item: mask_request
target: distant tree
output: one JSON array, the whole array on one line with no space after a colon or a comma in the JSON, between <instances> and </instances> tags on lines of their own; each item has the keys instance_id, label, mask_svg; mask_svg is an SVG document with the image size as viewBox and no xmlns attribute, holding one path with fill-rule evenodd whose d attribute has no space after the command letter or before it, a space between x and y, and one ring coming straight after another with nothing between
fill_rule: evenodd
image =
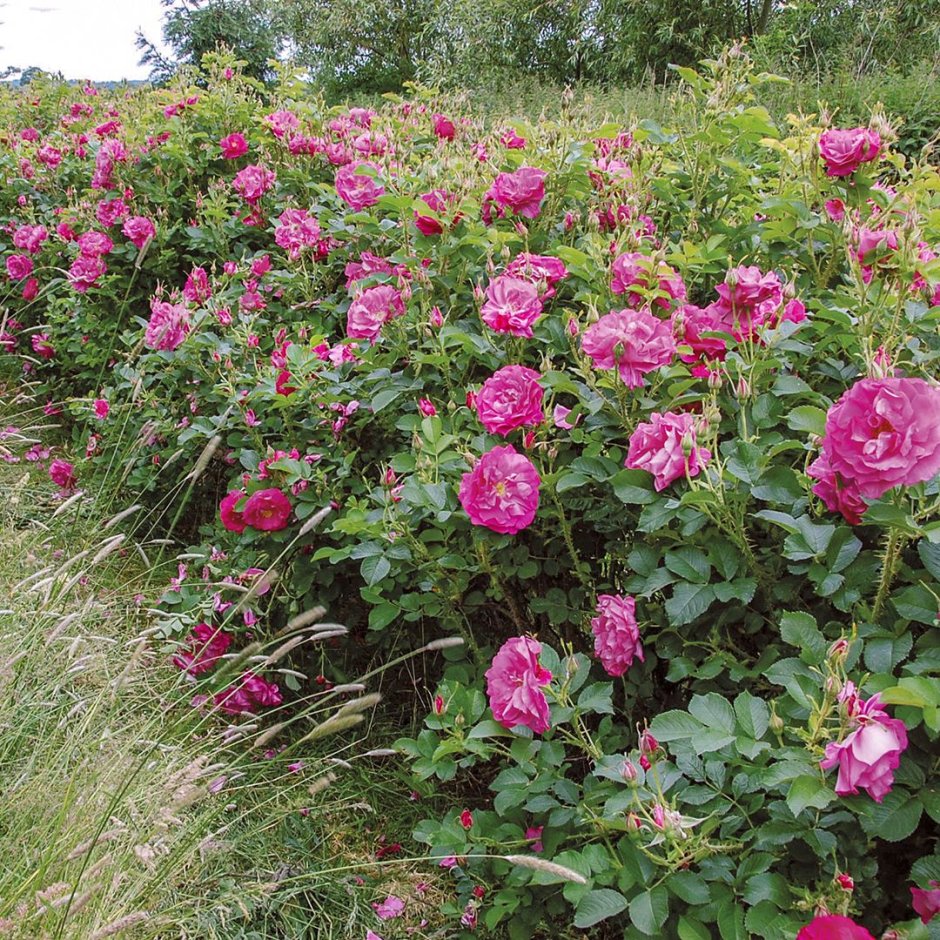
<instances>
[{"instance_id":1,"label":"distant tree","mask_svg":"<svg viewBox=\"0 0 940 940\"><path fill-rule=\"evenodd\" d=\"M181 64L199 64L204 54L224 45L232 49L246 64L245 73L263 81L274 77L268 62L277 57L281 46L281 36L275 28L269 5L257 0L161 0L166 10L162 31L164 44L171 50L171 55L165 55L140 31L137 35L137 46L142 52L140 63L151 68L151 81L166 82Z\"/></svg>"}]
</instances>

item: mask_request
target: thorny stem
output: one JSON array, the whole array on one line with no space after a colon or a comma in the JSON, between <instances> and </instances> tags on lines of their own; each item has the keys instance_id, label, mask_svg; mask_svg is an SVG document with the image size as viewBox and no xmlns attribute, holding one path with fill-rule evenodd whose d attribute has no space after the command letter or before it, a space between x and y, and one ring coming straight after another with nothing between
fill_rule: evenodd
<instances>
[{"instance_id":1,"label":"thorny stem","mask_svg":"<svg viewBox=\"0 0 940 940\"><path fill-rule=\"evenodd\" d=\"M532 626L523 615L513 595L506 587L505 583L497 573L491 562L487 546L480 540L476 545L476 552L482 568L502 595L509 609L510 615L520 634L528 632Z\"/></svg>"},{"instance_id":2,"label":"thorny stem","mask_svg":"<svg viewBox=\"0 0 940 940\"><path fill-rule=\"evenodd\" d=\"M906 536L896 528L891 527L888 533L883 555L881 574L877 592L872 610L872 619L876 621L884 605L894 577Z\"/></svg>"}]
</instances>

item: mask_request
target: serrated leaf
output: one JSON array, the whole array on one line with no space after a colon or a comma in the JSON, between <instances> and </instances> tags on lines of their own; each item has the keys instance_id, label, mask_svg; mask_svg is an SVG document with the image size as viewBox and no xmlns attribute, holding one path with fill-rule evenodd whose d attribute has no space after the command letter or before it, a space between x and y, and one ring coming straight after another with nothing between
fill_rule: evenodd
<instances>
[{"instance_id":1,"label":"serrated leaf","mask_svg":"<svg viewBox=\"0 0 940 940\"><path fill-rule=\"evenodd\" d=\"M815 664L821 662L827 651L827 642L818 627L815 618L808 613L787 611L782 614L780 621L780 634L783 641L801 650L801 658L808 662Z\"/></svg>"},{"instance_id":2,"label":"serrated leaf","mask_svg":"<svg viewBox=\"0 0 940 940\"><path fill-rule=\"evenodd\" d=\"M628 909L628 900L620 893L611 889L603 888L590 891L582 897L577 906L574 921L575 926L582 929L593 926Z\"/></svg>"},{"instance_id":3,"label":"serrated leaf","mask_svg":"<svg viewBox=\"0 0 940 940\"><path fill-rule=\"evenodd\" d=\"M826 412L820 408L814 406L802 405L792 410L787 417L787 425L790 429L800 432L814 434L820 437L825 437Z\"/></svg>"},{"instance_id":4,"label":"serrated leaf","mask_svg":"<svg viewBox=\"0 0 940 940\"><path fill-rule=\"evenodd\" d=\"M657 739L664 742L684 739L700 733L705 729L702 723L685 711L677 710L671 710L655 716L650 726L650 730Z\"/></svg>"},{"instance_id":5,"label":"serrated leaf","mask_svg":"<svg viewBox=\"0 0 940 940\"><path fill-rule=\"evenodd\" d=\"M821 778L815 775L805 775L793 780L787 792L786 801L794 816L799 816L806 808L811 807L818 809L824 809L835 797L834 793Z\"/></svg>"},{"instance_id":6,"label":"serrated leaf","mask_svg":"<svg viewBox=\"0 0 940 940\"><path fill-rule=\"evenodd\" d=\"M706 611L715 599L714 587L707 584L692 584L685 582L679 582L673 589L673 596L666 601L665 607L671 626L681 626L690 623Z\"/></svg>"},{"instance_id":7,"label":"serrated leaf","mask_svg":"<svg viewBox=\"0 0 940 940\"><path fill-rule=\"evenodd\" d=\"M596 682L586 687L578 697L577 706L579 710L605 714L613 714L614 710L612 700L612 684L608 682Z\"/></svg>"},{"instance_id":8,"label":"serrated leaf","mask_svg":"<svg viewBox=\"0 0 940 940\"><path fill-rule=\"evenodd\" d=\"M707 583L711 570L711 565L702 550L693 546L683 546L675 550L666 552L664 558L666 567L675 574L689 582L700 583Z\"/></svg>"},{"instance_id":9,"label":"serrated leaf","mask_svg":"<svg viewBox=\"0 0 940 940\"><path fill-rule=\"evenodd\" d=\"M893 843L908 838L916 829L923 811L923 805L919 798L895 786L884 798L881 804L873 802L865 805L864 814L861 819L863 829L869 834Z\"/></svg>"},{"instance_id":10,"label":"serrated leaf","mask_svg":"<svg viewBox=\"0 0 940 940\"><path fill-rule=\"evenodd\" d=\"M735 717L731 704L722 696L716 693L708 693L704 695L696 695L692 697L689 706L690 713L709 728L731 733L734 731Z\"/></svg>"},{"instance_id":11,"label":"serrated leaf","mask_svg":"<svg viewBox=\"0 0 940 940\"><path fill-rule=\"evenodd\" d=\"M748 736L754 739L761 739L769 727L769 720L770 714L768 705L763 699L756 697L745 691L738 695L734 702L734 710L738 725Z\"/></svg>"},{"instance_id":12,"label":"serrated leaf","mask_svg":"<svg viewBox=\"0 0 940 940\"><path fill-rule=\"evenodd\" d=\"M660 936L660 929L667 919L669 910L668 893L664 887L660 886L633 897L629 905L629 913L632 922L637 929L648 936Z\"/></svg>"},{"instance_id":13,"label":"serrated leaf","mask_svg":"<svg viewBox=\"0 0 940 940\"><path fill-rule=\"evenodd\" d=\"M679 898L687 903L695 905L703 905L709 903L711 899L711 894L707 883L700 874L690 871L679 871L670 876L666 883L669 890Z\"/></svg>"}]
</instances>

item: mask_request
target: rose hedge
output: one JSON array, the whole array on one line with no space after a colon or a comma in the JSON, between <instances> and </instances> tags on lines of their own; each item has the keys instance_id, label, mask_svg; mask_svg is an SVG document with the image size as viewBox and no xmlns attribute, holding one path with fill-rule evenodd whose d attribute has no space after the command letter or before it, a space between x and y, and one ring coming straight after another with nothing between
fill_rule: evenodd
<instances>
[{"instance_id":1,"label":"rose hedge","mask_svg":"<svg viewBox=\"0 0 940 940\"><path fill-rule=\"evenodd\" d=\"M792 937L817 914L849 915L871 933L893 926L916 937L937 904L935 745L940 728L938 680L940 393L934 379L940 347L940 176L891 151L892 123L876 111L869 128L827 128L802 115L778 127L758 101L764 77L733 53L683 77L677 126L583 126L566 110L558 122L490 128L476 118L447 114L430 95L370 109L330 110L289 74L270 101L222 55L207 59L206 86L105 96L94 89L38 84L0 98L4 292L0 345L50 391L49 413L68 409L76 467L58 460L53 481L65 492L94 475L148 503L194 544L161 601L178 666L202 678L197 704L232 714L289 709L305 682L246 673L238 686L212 687L215 662L250 633L275 633L294 614L321 603L380 651L458 632L467 646L427 669L429 715L419 735L398 742L419 778L441 780L455 807L414 834L454 876L452 912L466 930L508 924L511 936L529 937L539 923L614 924L625 937ZM319 682L346 675L342 649L325 658Z\"/></svg>"}]
</instances>

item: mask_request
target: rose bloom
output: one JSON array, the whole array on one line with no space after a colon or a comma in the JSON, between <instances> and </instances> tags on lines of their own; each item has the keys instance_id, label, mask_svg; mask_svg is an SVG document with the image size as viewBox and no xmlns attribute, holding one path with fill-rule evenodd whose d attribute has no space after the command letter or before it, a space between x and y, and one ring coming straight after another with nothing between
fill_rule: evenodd
<instances>
[{"instance_id":1,"label":"rose bloom","mask_svg":"<svg viewBox=\"0 0 940 940\"><path fill-rule=\"evenodd\" d=\"M284 529L288 524L292 509L290 501L286 495L278 488L269 488L256 492L247 498L241 513L246 525L261 531L278 531Z\"/></svg>"},{"instance_id":2,"label":"rose bloom","mask_svg":"<svg viewBox=\"0 0 940 940\"><path fill-rule=\"evenodd\" d=\"M506 436L514 429L525 426L537 426L545 420L542 404L544 392L538 383L539 373L532 369L519 365L509 365L500 369L486 380L476 398L475 404L479 419L489 433Z\"/></svg>"},{"instance_id":3,"label":"rose bloom","mask_svg":"<svg viewBox=\"0 0 940 940\"><path fill-rule=\"evenodd\" d=\"M931 889L923 889L916 887L911 887L912 905L915 911L920 917L923 924L928 924L936 914L940 913L940 881L930 881Z\"/></svg>"},{"instance_id":4,"label":"rose bloom","mask_svg":"<svg viewBox=\"0 0 940 940\"><path fill-rule=\"evenodd\" d=\"M551 682L552 674L541 665L538 658L542 648L540 643L529 637L515 637L506 641L494 657L491 665L485 674L487 682L487 694L494 719L500 724L509 729L523 724L537 734L545 733L550 727L549 707L543 688Z\"/></svg>"},{"instance_id":5,"label":"rose bloom","mask_svg":"<svg viewBox=\"0 0 940 940\"><path fill-rule=\"evenodd\" d=\"M858 711L853 720L856 727L841 741L827 744L824 758L820 763L820 768L829 769L838 765L839 770L835 790L838 796L855 795L863 788L875 802L881 803L893 784L894 771L899 766L901 753L906 749L908 743L906 729L902 721L890 718L883 708L879 695L875 694L867 700L859 702Z\"/></svg>"},{"instance_id":6,"label":"rose bloom","mask_svg":"<svg viewBox=\"0 0 940 940\"><path fill-rule=\"evenodd\" d=\"M260 165L250 165L237 173L233 181L233 188L250 204L256 204L275 182L276 176L274 172Z\"/></svg>"},{"instance_id":7,"label":"rose bloom","mask_svg":"<svg viewBox=\"0 0 940 940\"><path fill-rule=\"evenodd\" d=\"M442 140L453 141L456 135L456 128L452 121L441 114L436 113L432 115L432 125L435 135Z\"/></svg>"},{"instance_id":8,"label":"rose bloom","mask_svg":"<svg viewBox=\"0 0 940 940\"><path fill-rule=\"evenodd\" d=\"M696 417L690 413L654 412L649 423L640 423L631 436L625 466L629 468L646 470L654 475L654 486L658 493L675 480L685 477L687 471L690 476L697 476L712 455L708 450L697 445L696 434Z\"/></svg>"},{"instance_id":9,"label":"rose bloom","mask_svg":"<svg viewBox=\"0 0 940 940\"><path fill-rule=\"evenodd\" d=\"M644 386L643 375L669 363L676 351L671 321L659 319L647 311L627 309L610 313L602 317L586 330L582 338L582 351L591 358L596 367L606 369L617 369L621 378L628 387L633 388Z\"/></svg>"},{"instance_id":10,"label":"rose bloom","mask_svg":"<svg viewBox=\"0 0 940 940\"><path fill-rule=\"evenodd\" d=\"M214 705L222 712L233 715L256 712L260 707L273 707L281 704L283 700L278 685L250 672L244 674L238 682L213 696Z\"/></svg>"},{"instance_id":11,"label":"rose bloom","mask_svg":"<svg viewBox=\"0 0 940 940\"><path fill-rule=\"evenodd\" d=\"M532 326L542 313L543 305L537 287L533 283L504 273L491 281L486 290L486 300L481 310L481 319L496 332L529 338L533 337Z\"/></svg>"},{"instance_id":12,"label":"rose bloom","mask_svg":"<svg viewBox=\"0 0 940 940\"><path fill-rule=\"evenodd\" d=\"M413 211L416 226L422 234L429 236L442 234L444 230L444 223L438 216L445 214L452 206L456 197L451 193L443 189L436 189L422 194L418 197L436 216L423 215L418 208Z\"/></svg>"},{"instance_id":13,"label":"rose bloom","mask_svg":"<svg viewBox=\"0 0 940 940\"><path fill-rule=\"evenodd\" d=\"M866 128L854 128L852 129L833 129L823 132L819 140L819 148L820 154L826 165L827 175L834 177L843 177L851 174L863 163L877 159L881 149L881 140L878 134Z\"/></svg>"},{"instance_id":14,"label":"rose bloom","mask_svg":"<svg viewBox=\"0 0 940 940\"><path fill-rule=\"evenodd\" d=\"M108 417L110 410L109 402L105 399L96 399L93 404L94 413L96 418L103 420Z\"/></svg>"},{"instance_id":15,"label":"rose bloom","mask_svg":"<svg viewBox=\"0 0 940 940\"><path fill-rule=\"evenodd\" d=\"M236 505L248 494L243 490L230 490L220 503L219 510L221 522L226 530L238 533L243 532L247 525L242 512L236 510Z\"/></svg>"},{"instance_id":16,"label":"rose bloom","mask_svg":"<svg viewBox=\"0 0 940 940\"><path fill-rule=\"evenodd\" d=\"M505 273L521 279L530 281L540 288L540 295L544 297L554 295L553 286L568 276L568 272L563 262L558 257L526 253L519 253L507 267Z\"/></svg>"},{"instance_id":17,"label":"rose bloom","mask_svg":"<svg viewBox=\"0 0 940 940\"><path fill-rule=\"evenodd\" d=\"M20 254L14 254L6 257L6 269L10 280L19 281L28 277L32 274L34 267L33 261L28 255Z\"/></svg>"},{"instance_id":18,"label":"rose bloom","mask_svg":"<svg viewBox=\"0 0 940 940\"><path fill-rule=\"evenodd\" d=\"M727 342L719 337L707 337L702 334L725 332L720 311L715 309L714 303L704 308L691 304L686 304L680 308L681 319L678 320L679 344L691 347L692 354L685 353L679 354L682 361L691 364L707 361L724 359L727 351Z\"/></svg>"},{"instance_id":19,"label":"rose bloom","mask_svg":"<svg viewBox=\"0 0 940 940\"><path fill-rule=\"evenodd\" d=\"M17 228L13 236L13 243L16 248L26 251L32 255L39 252L43 243L48 237L48 231L43 225L24 225Z\"/></svg>"},{"instance_id":20,"label":"rose bloom","mask_svg":"<svg viewBox=\"0 0 940 940\"><path fill-rule=\"evenodd\" d=\"M81 255L90 258L96 258L109 253L113 248L113 243L110 237L106 234L102 232L92 230L79 235L76 240Z\"/></svg>"},{"instance_id":21,"label":"rose bloom","mask_svg":"<svg viewBox=\"0 0 940 940\"><path fill-rule=\"evenodd\" d=\"M658 297L652 302L668 310L672 300L684 300L686 296L686 289L682 278L668 265L664 263L656 265L651 257L638 252L629 252L618 255L613 261L611 270L612 274L611 289L614 294L627 294L628 303L638 306L644 298L632 288L648 291L654 287L666 293L668 297Z\"/></svg>"},{"instance_id":22,"label":"rose bloom","mask_svg":"<svg viewBox=\"0 0 940 940\"><path fill-rule=\"evenodd\" d=\"M96 218L106 229L123 221L126 217L128 213L127 206L121 198L98 202L96 209Z\"/></svg>"},{"instance_id":23,"label":"rose bloom","mask_svg":"<svg viewBox=\"0 0 940 940\"><path fill-rule=\"evenodd\" d=\"M64 490L72 490L77 484L77 478L73 464L67 461L60 459L56 459L50 464L48 472L50 478L55 485Z\"/></svg>"},{"instance_id":24,"label":"rose bloom","mask_svg":"<svg viewBox=\"0 0 940 940\"><path fill-rule=\"evenodd\" d=\"M635 657L644 662L644 655L639 639L639 631L635 615L635 600L632 596L598 595L596 608L598 616L591 620L591 626L595 639L594 650L609 675L615 677L623 675L633 663Z\"/></svg>"},{"instance_id":25,"label":"rose bloom","mask_svg":"<svg viewBox=\"0 0 940 940\"><path fill-rule=\"evenodd\" d=\"M354 210L358 211L372 206L376 204L385 191L384 186L375 178L367 172L362 172L363 169L372 170L375 174L379 173L379 167L373 163L362 161L348 164L337 171L335 178L335 186L338 196Z\"/></svg>"},{"instance_id":26,"label":"rose bloom","mask_svg":"<svg viewBox=\"0 0 940 940\"><path fill-rule=\"evenodd\" d=\"M496 204L498 217L502 218L508 208L516 215L531 219L538 218L545 195L544 179L548 175L544 170L524 166L511 173L500 173L484 196L483 203L483 219L489 225L492 221L492 205Z\"/></svg>"},{"instance_id":27,"label":"rose bloom","mask_svg":"<svg viewBox=\"0 0 940 940\"><path fill-rule=\"evenodd\" d=\"M862 379L855 383L828 411L823 451L832 470L856 485L860 494L868 499L876 499L897 485L909 486L931 480L940 470L940 389L919 378L888 377L880 379Z\"/></svg>"},{"instance_id":28,"label":"rose bloom","mask_svg":"<svg viewBox=\"0 0 940 940\"><path fill-rule=\"evenodd\" d=\"M275 240L278 245L288 251L288 255L291 260L296 260L304 247L315 247L321 235L320 227L316 218L309 215L306 210L298 209L286 209L278 218L275 233Z\"/></svg>"},{"instance_id":29,"label":"rose bloom","mask_svg":"<svg viewBox=\"0 0 940 940\"><path fill-rule=\"evenodd\" d=\"M31 339L31 345L35 353L44 359L51 359L55 357L55 349L49 340L49 333L41 332L43 333L34 334Z\"/></svg>"},{"instance_id":30,"label":"rose bloom","mask_svg":"<svg viewBox=\"0 0 940 940\"><path fill-rule=\"evenodd\" d=\"M394 318L404 314L404 304L400 292L390 285L380 285L363 290L350 306L347 315L347 336L354 338L363 338L375 342L384 324Z\"/></svg>"},{"instance_id":31,"label":"rose bloom","mask_svg":"<svg viewBox=\"0 0 940 940\"><path fill-rule=\"evenodd\" d=\"M711 307L722 317L723 331L731 333L739 340L746 336L753 336L756 327L772 322L783 301L782 283L775 272L764 273L756 266L741 265L727 271L724 282L716 287L720 300Z\"/></svg>"},{"instance_id":32,"label":"rose bloom","mask_svg":"<svg viewBox=\"0 0 940 940\"><path fill-rule=\"evenodd\" d=\"M875 940L872 934L866 929L857 924L849 918L841 915L826 914L816 916L812 922L802 927L797 935L796 940Z\"/></svg>"},{"instance_id":33,"label":"rose bloom","mask_svg":"<svg viewBox=\"0 0 940 940\"><path fill-rule=\"evenodd\" d=\"M244 155L248 152L248 145L244 136L240 133L233 133L219 140L219 145L224 159L236 159Z\"/></svg>"},{"instance_id":34,"label":"rose bloom","mask_svg":"<svg viewBox=\"0 0 940 940\"><path fill-rule=\"evenodd\" d=\"M194 627L193 632L188 639L188 648L176 654L172 661L179 669L195 676L210 670L228 649L232 641L232 636L224 631L205 623L199 623Z\"/></svg>"},{"instance_id":35,"label":"rose bloom","mask_svg":"<svg viewBox=\"0 0 940 940\"><path fill-rule=\"evenodd\" d=\"M155 225L149 218L142 216L135 216L126 220L122 228L123 233L138 249L142 249L147 242L155 236L156 232Z\"/></svg>"},{"instance_id":36,"label":"rose bloom","mask_svg":"<svg viewBox=\"0 0 940 940\"><path fill-rule=\"evenodd\" d=\"M827 456L823 453L806 469L807 475L819 481L812 488L812 492L821 499L829 511L840 513L851 526L860 524L868 506L860 494L854 481L846 480L830 466Z\"/></svg>"},{"instance_id":37,"label":"rose bloom","mask_svg":"<svg viewBox=\"0 0 940 940\"><path fill-rule=\"evenodd\" d=\"M184 341L189 331L189 310L184 306L154 299L151 302L151 316L145 332L144 342L147 347L156 350L174 351Z\"/></svg>"},{"instance_id":38,"label":"rose bloom","mask_svg":"<svg viewBox=\"0 0 940 940\"><path fill-rule=\"evenodd\" d=\"M70 285L77 293L85 293L92 287L96 285L98 279L107 273L107 264L101 256L91 256L81 253L72 263L69 269L68 276Z\"/></svg>"},{"instance_id":39,"label":"rose bloom","mask_svg":"<svg viewBox=\"0 0 940 940\"><path fill-rule=\"evenodd\" d=\"M527 457L516 452L512 445L502 445L493 448L482 456L472 470L463 475L459 490L459 499L473 524L483 526L502 534L515 534L530 525L535 517L539 502L539 488L541 480L535 467Z\"/></svg>"}]
</instances>

